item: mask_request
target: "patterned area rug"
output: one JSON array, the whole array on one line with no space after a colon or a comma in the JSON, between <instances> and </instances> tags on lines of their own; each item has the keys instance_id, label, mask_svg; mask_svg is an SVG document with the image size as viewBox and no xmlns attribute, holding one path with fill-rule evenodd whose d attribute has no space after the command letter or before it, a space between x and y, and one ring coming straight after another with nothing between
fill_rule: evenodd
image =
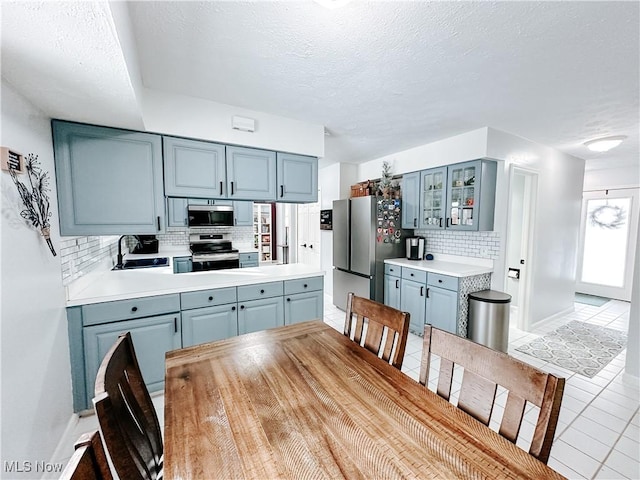
<instances>
[{"instance_id":1,"label":"patterned area rug","mask_svg":"<svg viewBox=\"0 0 640 480\"><path fill-rule=\"evenodd\" d=\"M529 343L519 347L516 350L575 372L590 378L594 376L626 347L627 339L626 333L619 331L578 321L572 321Z\"/></svg>"}]
</instances>

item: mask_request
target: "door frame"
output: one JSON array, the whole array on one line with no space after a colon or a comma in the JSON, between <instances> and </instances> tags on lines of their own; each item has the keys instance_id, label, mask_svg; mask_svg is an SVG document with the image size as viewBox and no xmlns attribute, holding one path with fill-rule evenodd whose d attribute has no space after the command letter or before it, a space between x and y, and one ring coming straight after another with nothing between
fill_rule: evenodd
<instances>
[{"instance_id":1,"label":"door frame","mask_svg":"<svg viewBox=\"0 0 640 480\"><path fill-rule=\"evenodd\" d=\"M515 326L521 330L528 331L530 326L532 282L534 270L533 260L537 244L534 241L539 175L538 170L512 163L509 168L509 177L507 225L513 213L514 180L516 175L521 175L525 177L525 184L522 210L524 215L521 242L522 259L526 268L522 269L518 288L518 302ZM504 290L507 290L507 284L509 280L507 258L505 258ZM509 229L506 228L506 253L510 250L509 243L516 240L509 237Z\"/></svg>"},{"instance_id":2,"label":"door frame","mask_svg":"<svg viewBox=\"0 0 640 480\"><path fill-rule=\"evenodd\" d=\"M636 263L637 231L639 223L640 205L640 189L635 187L602 189L583 191L580 231L576 275L576 292L616 299L626 301L631 301L631 295L633 288L633 279L634 267ZM604 196L609 196L609 198L620 198L631 197L629 227L624 278L624 288L612 287L596 284L581 282L583 263L586 223L586 206L589 199L598 198Z\"/></svg>"}]
</instances>

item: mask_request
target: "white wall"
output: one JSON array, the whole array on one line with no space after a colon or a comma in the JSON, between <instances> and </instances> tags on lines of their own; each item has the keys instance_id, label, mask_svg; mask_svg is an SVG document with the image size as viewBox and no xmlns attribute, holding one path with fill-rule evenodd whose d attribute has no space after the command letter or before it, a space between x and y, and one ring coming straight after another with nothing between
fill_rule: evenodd
<instances>
[{"instance_id":1,"label":"white wall","mask_svg":"<svg viewBox=\"0 0 640 480\"><path fill-rule=\"evenodd\" d=\"M320 157L324 156L324 126L317 124L313 124L197 98L144 89L139 95L146 130L161 133L253 147L308 155ZM244 132L232 129L232 118L235 115L256 119L256 132Z\"/></svg>"},{"instance_id":2,"label":"white wall","mask_svg":"<svg viewBox=\"0 0 640 480\"><path fill-rule=\"evenodd\" d=\"M11 179L6 172L0 172L2 192L1 246L1 363L2 367L1 411L2 469L7 461L49 461L72 415L71 379L64 290L62 283L60 256L53 257L40 235L20 218L21 202ZM37 154L43 169L51 175L51 236L58 253L60 245L50 120L2 80L2 144L24 154L31 153ZM43 474L34 472L19 475L14 472L13 478L38 478Z\"/></svg>"},{"instance_id":3,"label":"white wall","mask_svg":"<svg viewBox=\"0 0 640 480\"><path fill-rule=\"evenodd\" d=\"M636 188L640 186L640 161L637 165L628 167L607 169L591 170L586 170L584 180L584 191L588 191L604 189L631 188Z\"/></svg>"},{"instance_id":4,"label":"white wall","mask_svg":"<svg viewBox=\"0 0 640 480\"><path fill-rule=\"evenodd\" d=\"M583 180L585 164L583 160L504 132L489 128L487 157L504 160L502 178L507 178L510 164L518 164L538 172L538 186L532 257L531 308L529 322L530 326L562 312L573 308ZM501 183L499 174L496 201L496 229L506 233L507 221L508 190L504 179ZM506 268L503 255L494 265L493 285L503 285Z\"/></svg>"},{"instance_id":5,"label":"white wall","mask_svg":"<svg viewBox=\"0 0 640 480\"><path fill-rule=\"evenodd\" d=\"M625 366L626 373L630 374L636 377L640 377L640 268L638 268L638 261L636 261L633 278L633 289L632 293L627 344L626 367ZM640 259L640 227L637 232L636 255L636 259Z\"/></svg>"}]
</instances>

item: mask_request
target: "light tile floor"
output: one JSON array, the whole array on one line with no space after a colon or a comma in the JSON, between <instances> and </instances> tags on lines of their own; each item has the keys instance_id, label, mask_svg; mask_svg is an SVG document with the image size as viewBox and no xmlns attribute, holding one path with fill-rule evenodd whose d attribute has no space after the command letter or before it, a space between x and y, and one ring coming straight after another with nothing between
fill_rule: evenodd
<instances>
[{"instance_id":1,"label":"light tile floor","mask_svg":"<svg viewBox=\"0 0 640 480\"><path fill-rule=\"evenodd\" d=\"M541 369L563 376L567 379L557 430L549 464L555 470L571 479L640 479L640 422L639 417L640 389L637 383L624 374L625 349L592 379L516 351L517 347L571 320L578 320L620 330L626 332L629 319L629 302L611 301L601 307L597 307L575 303L575 312L548 323L537 331L530 333L511 327L509 335L509 353ZM422 338L413 334L409 334L402 371L415 380L418 380L422 349ZM68 438L60 439L64 447L57 462L66 462L71 455L73 442L83 433L98 427L94 414L80 418ZM324 321L339 331L343 329L345 313L333 306L331 296L325 296ZM526 413L518 445L527 449L534 429L533 419L537 414L535 407L530 407ZM497 399L495 411L490 426L496 430L507 393L500 389ZM153 397L161 425L163 422L164 398L162 394ZM454 373L453 400L460 385L460 370ZM436 373L438 361L434 359L431 372ZM430 382L430 389L435 390L434 382Z\"/></svg>"}]
</instances>

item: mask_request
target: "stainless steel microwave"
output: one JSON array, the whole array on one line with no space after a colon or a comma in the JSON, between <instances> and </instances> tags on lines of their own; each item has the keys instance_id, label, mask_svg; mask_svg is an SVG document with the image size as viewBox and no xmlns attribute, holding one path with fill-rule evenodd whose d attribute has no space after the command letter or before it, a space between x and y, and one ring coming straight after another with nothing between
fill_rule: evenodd
<instances>
[{"instance_id":1,"label":"stainless steel microwave","mask_svg":"<svg viewBox=\"0 0 640 480\"><path fill-rule=\"evenodd\" d=\"M222 205L190 205L188 208L188 227L209 227L234 226L234 214L232 206Z\"/></svg>"}]
</instances>

